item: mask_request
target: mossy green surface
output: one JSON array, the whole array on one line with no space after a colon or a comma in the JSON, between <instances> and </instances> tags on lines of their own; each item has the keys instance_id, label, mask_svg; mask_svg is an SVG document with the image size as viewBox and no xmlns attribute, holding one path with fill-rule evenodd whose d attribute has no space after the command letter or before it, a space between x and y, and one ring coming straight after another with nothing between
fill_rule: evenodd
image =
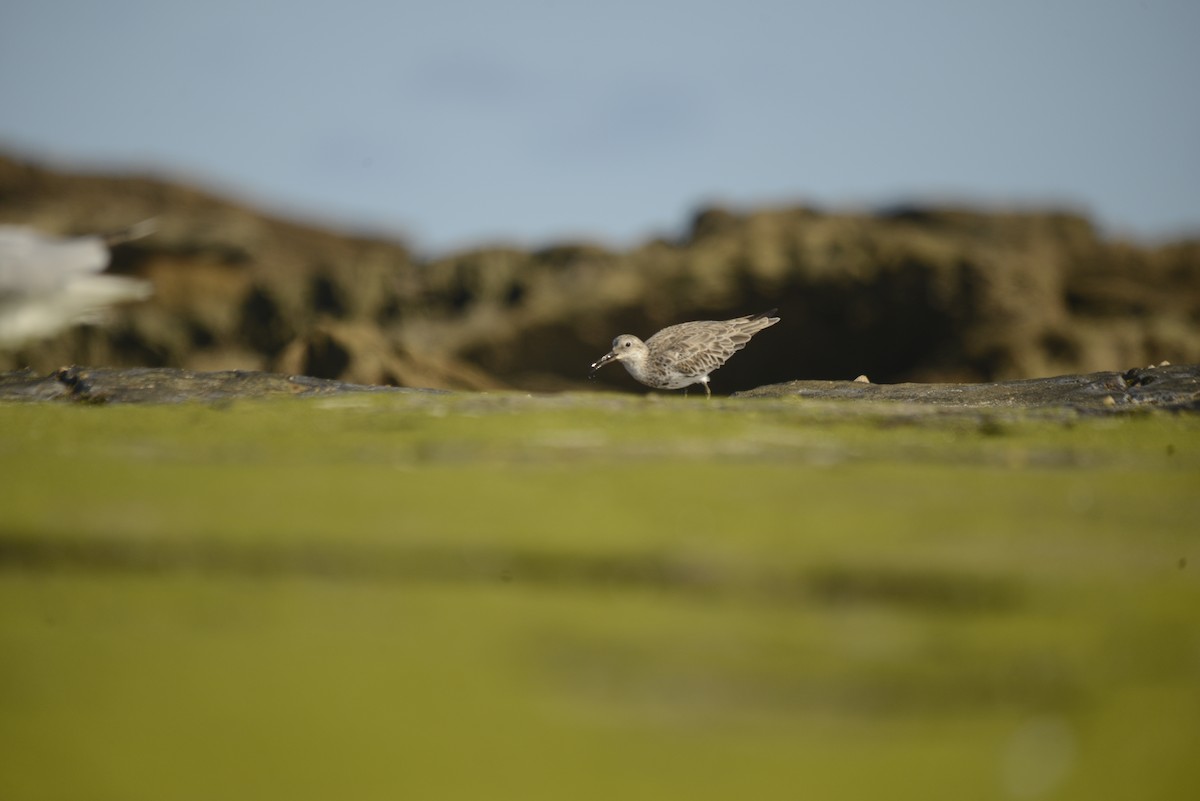
<instances>
[{"instance_id":1,"label":"mossy green surface","mask_svg":"<svg viewBox=\"0 0 1200 801\"><path fill-rule=\"evenodd\" d=\"M365 396L176 406L0 405L0 799L423 798L1177 799L1191 792L1200 737L1200 417L1181 415L1080 416L1069 412L950 413L899 406L605 396Z\"/></svg>"}]
</instances>

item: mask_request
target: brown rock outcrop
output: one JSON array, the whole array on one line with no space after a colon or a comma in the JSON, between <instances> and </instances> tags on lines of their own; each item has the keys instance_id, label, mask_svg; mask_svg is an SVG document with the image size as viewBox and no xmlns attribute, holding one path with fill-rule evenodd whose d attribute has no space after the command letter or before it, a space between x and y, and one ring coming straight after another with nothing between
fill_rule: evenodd
<instances>
[{"instance_id":1,"label":"brown rock outcrop","mask_svg":"<svg viewBox=\"0 0 1200 801\"><path fill-rule=\"evenodd\" d=\"M697 215L689 231L677 241L653 241L623 253L584 243L527 251L508 248L480 249L422 262L399 243L326 231L275 219L193 189L152 179L63 174L0 157L0 221L35 225L51 233L73 234L113 229L157 216L157 234L117 248L111 270L151 279L157 291L152 301L124 308L109 327L79 329L0 358L0 370L30 366L44 372L64 364L266 370L358 382L469 389L504 386L539 390L586 386L587 367L620 332L648 335L666 325L690 319L721 319L778 306L782 320L767 340L733 358L712 380L718 394L792 379L849 378L865 372L874 381L985 381L1123 369L1136 364L1200 362L1200 240L1151 247L1105 240L1083 217L1064 213L985 213L959 209L900 208L873 214L829 214L806 208L772 209L743 214L713 209ZM643 391L618 370L592 385Z\"/></svg>"}]
</instances>

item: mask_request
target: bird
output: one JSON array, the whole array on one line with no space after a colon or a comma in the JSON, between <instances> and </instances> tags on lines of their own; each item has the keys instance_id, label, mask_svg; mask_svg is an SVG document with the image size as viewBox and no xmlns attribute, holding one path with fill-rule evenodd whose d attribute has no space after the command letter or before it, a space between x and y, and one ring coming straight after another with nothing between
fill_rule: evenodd
<instances>
[{"instance_id":1,"label":"bird","mask_svg":"<svg viewBox=\"0 0 1200 801\"><path fill-rule=\"evenodd\" d=\"M634 379L645 385L658 389L685 389L694 384L703 384L707 397L711 397L709 375L725 364L732 355L743 348L756 333L780 321L775 308L766 312L722 321L691 321L664 328L645 341L631 334L621 334L613 340L611 351L592 364L590 377L594 378L599 369L610 362L620 362Z\"/></svg>"},{"instance_id":2,"label":"bird","mask_svg":"<svg viewBox=\"0 0 1200 801\"><path fill-rule=\"evenodd\" d=\"M112 234L62 238L48 235L28 226L0 225L0 349L16 348L28 342L46 338L77 323L98 321L107 306L121 302L146 299L152 293L150 282L130 277L103 273L110 260L110 246L146 235L153 231L157 221L152 218Z\"/></svg>"}]
</instances>

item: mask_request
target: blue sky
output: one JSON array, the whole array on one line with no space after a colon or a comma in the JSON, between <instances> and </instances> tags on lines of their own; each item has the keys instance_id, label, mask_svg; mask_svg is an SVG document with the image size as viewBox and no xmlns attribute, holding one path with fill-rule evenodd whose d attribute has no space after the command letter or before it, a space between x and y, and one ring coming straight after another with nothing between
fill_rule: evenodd
<instances>
[{"instance_id":1,"label":"blue sky","mask_svg":"<svg viewBox=\"0 0 1200 801\"><path fill-rule=\"evenodd\" d=\"M1049 0L980 3L931 0L838 2L615 0L580 2L449 0L372 2L106 0L9 0L0 7L0 149L60 167L131 170L190 180L283 215L404 238L424 251L442 251L502 240L529 246L579 237L625 247L653 234L677 233L697 206L717 202L748 208L794 202L857 210L911 200L966 200L990 207L1064 205L1089 213L1111 233L1157 239L1200 228L1200 2Z\"/></svg>"}]
</instances>

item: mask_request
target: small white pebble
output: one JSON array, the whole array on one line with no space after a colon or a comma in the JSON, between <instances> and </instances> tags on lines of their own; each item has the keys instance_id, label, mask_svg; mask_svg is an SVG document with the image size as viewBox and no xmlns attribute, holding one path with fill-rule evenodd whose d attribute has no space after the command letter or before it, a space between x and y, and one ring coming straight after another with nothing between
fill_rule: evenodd
<instances>
[{"instance_id":1,"label":"small white pebble","mask_svg":"<svg viewBox=\"0 0 1200 801\"><path fill-rule=\"evenodd\" d=\"M864 383L868 384L871 383L868 377L865 374L857 376L854 380L855 383Z\"/></svg>"}]
</instances>

